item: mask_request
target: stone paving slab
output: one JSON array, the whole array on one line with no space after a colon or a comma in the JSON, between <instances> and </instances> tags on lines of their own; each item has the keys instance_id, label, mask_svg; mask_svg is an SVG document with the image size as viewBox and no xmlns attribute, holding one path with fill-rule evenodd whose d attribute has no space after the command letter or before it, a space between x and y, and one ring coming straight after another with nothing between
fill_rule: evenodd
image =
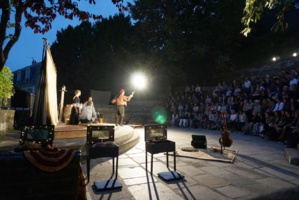
<instances>
[{"instance_id":1,"label":"stone paving slab","mask_svg":"<svg viewBox=\"0 0 299 200\"><path fill-rule=\"evenodd\" d=\"M264 140L258 137L239 134L233 134L231 135L234 140L232 147L239 150L237 157L233 163L225 163L176 157L177 171L186 177L184 179L169 182L165 182L158 177L156 173L167 171L166 162L166 156L162 153L153 155L153 176L150 175L150 154L148 154L148 171L145 170L145 144L143 140L143 131L141 128L140 133L140 142L134 147L120 156L119 167L119 179L123 186L123 190L112 194L111 199L123 199L121 194L128 192L132 195L132 199L200 199L257 199L261 197L265 198L270 195L283 190L293 190L299 187L298 181L299 175L299 170L298 166L290 165L284 155L284 145L273 141ZM206 135L209 144L217 146L219 136L219 132L200 129L192 129L168 128L168 139L177 142L175 146L190 145L191 135L200 133ZM106 199L98 194L94 194L90 191L94 199ZM170 170L173 170L173 157L169 156L169 160ZM295 196L297 190L294 190L292 195ZM101 176L102 172L95 175ZM112 164L108 160L106 164ZM96 171L101 169L94 168Z\"/></svg>"},{"instance_id":2,"label":"stone paving slab","mask_svg":"<svg viewBox=\"0 0 299 200\"><path fill-rule=\"evenodd\" d=\"M95 159L91 160L91 179L87 187L87 194L88 200L108 199L119 200L125 200L184 199L230 200L241 199L299 199L299 166L291 165L287 160L284 154L285 145L273 141L265 140L259 137L244 135L237 133L231 133L233 141L232 149L240 149L233 163L224 163L220 162L199 160L187 158L176 158L177 171L186 177L184 179L168 182L161 180L156 174L168 170L166 166L166 156L162 153L154 155L153 176L145 168L145 153L144 132L142 128L136 130L140 135L140 139L139 143L129 150L123 153L119 156L118 177L117 179L123 187L119 190L103 191L96 191L93 185L94 181L110 178L112 174L112 163L111 159ZM197 134L206 135L208 146L219 146L218 141L220 132L202 129L175 128L168 127L168 139L176 142L176 146L190 145L192 134ZM173 157L169 156L170 169L173 170ZM82 167L86 175L86 163L82 159ZM148 170L150 170L150 156L148 153Z\"/></svg>"}]
</instances>

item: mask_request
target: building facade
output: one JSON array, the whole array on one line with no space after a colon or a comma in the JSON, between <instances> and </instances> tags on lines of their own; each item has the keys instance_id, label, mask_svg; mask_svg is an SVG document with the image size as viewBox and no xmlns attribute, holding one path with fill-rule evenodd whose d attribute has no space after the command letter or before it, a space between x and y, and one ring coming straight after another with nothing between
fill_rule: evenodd
<instances>
[{"instance_id":1,"label":"building facade","mask_svg":"<svg viewBox=\"0 0 299 200\"><path fill-rule=\"evenodd\" d=\"M15 90L19 90L30 93L35 94L36 92L37 86L41 72L41 70L42 62L36 62L34 59L32 62L32 65L24 67L25 68L19 69L13 72L14 76L13 82L15 89Z\"/></svg>"}]
</instances>

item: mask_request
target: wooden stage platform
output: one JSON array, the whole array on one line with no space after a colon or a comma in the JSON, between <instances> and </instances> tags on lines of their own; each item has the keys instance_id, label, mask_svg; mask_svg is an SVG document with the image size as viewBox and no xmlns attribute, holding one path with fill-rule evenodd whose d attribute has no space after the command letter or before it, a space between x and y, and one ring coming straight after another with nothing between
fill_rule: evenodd
<instances>
[{"instance_id":1,"label":"wooden stage platform","mask_svg":"<svg viewBox=\"0 0 299 200\"><path fill-rule=\"evenodd\" d=\"M57 139L63 139L80 138L86 138L87 130L87 124L86 126L80 125L73 125L59 124L55 126L54 132L55 132L54 136L54 140Z\"/></svg>"},{"instance_id":2,"label":"wooden stage platform","mask_svg":"<svg viewBox=\"0 0 299 200\"><path fill-rule=\"evenodd\" d=\"M87 132L87 126L88 124L70 125L67 125L63 123L60 124L56 125L54 130L55 134L54 136L54 140L61 139L84 138L86 138ZM114 124L104 123L99 123L95 124L90 124L92 126L96 125L107 126L114 126ZM134 129L134 128L138 128L143 127L140 125L127 125L123 126L126 127L128 126ZM117 129L117 132L121 131L122 132L121 130Z\"/></svg>"}]
</instances>

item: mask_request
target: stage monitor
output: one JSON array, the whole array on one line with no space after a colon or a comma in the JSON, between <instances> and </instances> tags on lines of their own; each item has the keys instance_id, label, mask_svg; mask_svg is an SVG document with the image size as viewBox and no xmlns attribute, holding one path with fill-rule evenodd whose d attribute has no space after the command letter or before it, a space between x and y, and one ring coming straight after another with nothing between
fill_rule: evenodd
<instances>
[{"instance_id":1,"label":"stage monitor","mask_svg":"<svg viewBox=\"0 0 299 200\"><path fill-rule=\"evenodd\" d=\"M44 147L48 145L52 146L54 137L54 125L39 125L37 126L24 126L21 131L20 140L19 144L20 143L22 145L28 142L40 144L43 148Z\"/></svg>"},{"instance_id":2,"label":"stage monitor","mask_svg":"<svg viewBox=\"0 0 299 200\"><path fill-rule=\"evenodd\" d=\"M88 125L87 128L87 143L90 145L94 144L94 143L110 141L114 141L114 126L107 126L99 125L101 126L95 125Z\"/></svg>"},{"instance_id":3,"label":"stage monitor","mask_svg":"<svg viewBox=\"0 0 299 200\"><path fill-rule=\"evenodd\" d=\"M167 127L166 125L162 125L155 124L151 125L145 125L145 141L160 141L167 140Z\"/></svg>"}]
</instances>

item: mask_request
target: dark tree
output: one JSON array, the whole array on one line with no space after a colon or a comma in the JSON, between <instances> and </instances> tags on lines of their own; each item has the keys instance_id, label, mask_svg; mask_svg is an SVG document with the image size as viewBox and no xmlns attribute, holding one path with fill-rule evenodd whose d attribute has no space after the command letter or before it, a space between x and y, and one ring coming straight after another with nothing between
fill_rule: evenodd
<instances>
[{"instance_id":1,"label":"dark tree","mask_svg":"<svg viewBox=\"0 0 299 200\"><path fill-rule=\"evenodd\" d=\"M73 2L69 0L1 0L0 3L1 14L0 29L0 43L1 47L0 52L0 72L4 66L9 55L10 50L18 40L21 33L22 27L28 27L32 29L34 33L44 33L50 30L52 22L55 20L57 15L60 15L68 19L72 20L73 18L77 18L82 21L93 19L99 19L102 17L100 15L96 15L80 9L77 2L81 0L74 0ZM111 0L119 9L121 11L126 8L122 5L123 0ZM7 35L7 29L12 29L14 30L12 34ZM90 4L95 4L97 0L88 0ZM14 17L12 20L12 15Z\"/></svg>"}]
</instances>

